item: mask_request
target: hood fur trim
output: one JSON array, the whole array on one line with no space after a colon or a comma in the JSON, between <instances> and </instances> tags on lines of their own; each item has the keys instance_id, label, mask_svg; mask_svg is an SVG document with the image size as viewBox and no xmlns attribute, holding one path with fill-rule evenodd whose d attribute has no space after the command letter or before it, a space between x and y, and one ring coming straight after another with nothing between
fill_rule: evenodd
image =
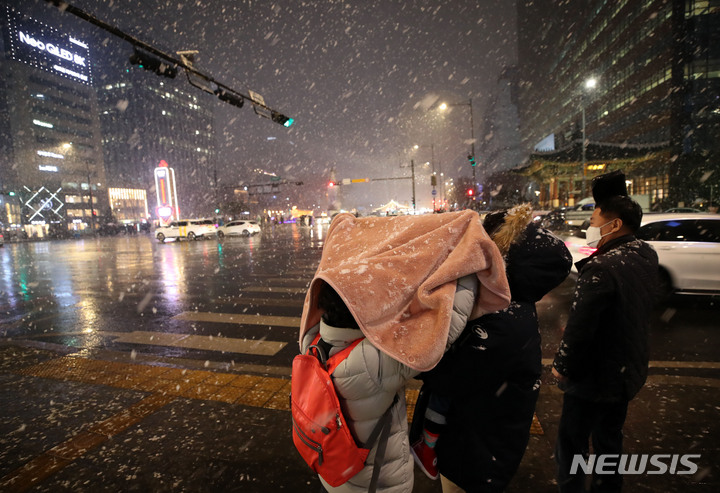
<instances>
[{"instance_id":1,"label":"hood fur trim","mask_svg":"<svg viewBox=\"0 0 720 493\"><path fill-rule=\"evenodd\" d=\"M532 205L529 203L525 203L516 206L510 209L504 219L503 223L491 239L495 242L503 256L506 256L512 244L520 240L522 235L530 221L532 214Z\"/></svg>"}]
</instances>

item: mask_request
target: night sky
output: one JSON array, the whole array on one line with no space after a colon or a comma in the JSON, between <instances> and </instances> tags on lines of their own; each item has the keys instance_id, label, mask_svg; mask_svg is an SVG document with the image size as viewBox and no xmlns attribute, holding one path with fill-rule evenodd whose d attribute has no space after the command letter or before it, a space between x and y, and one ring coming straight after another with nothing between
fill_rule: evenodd
<instances>
[{"instance_id":1,"label":"night sky","mask_svg":"<svg viewBox=\"0 0 720 493\"><path fill-rule=\"evenodd\" d=\"M457 178L471 175L466 159L470 144L469 107L460 105L441 115L431 106L439 101L466 102L472 97L478 154L482 151L483 133L489 122L483 119L502 68L516 63L515 2L454 0L438 1L353 0L349 1L289 1L285 2L222 0L183 2L160 0L76 0L70 3L166 52L192 49L199 50L196 67L239 92L256 91L263 95L268 106L296 119L290 130L254 114L249 104L240 109L223 103L186 83L184 90L198 92L203 102L215 110L219 169L242 180L251 169L260 168L294 180L316 183L320 195L333 167L338 179L349 178L409 176L409 168L399 168L415 158L419 205L430 203L429 169L419 165L430 160L430 144L435 147L435 161L447 175ZM377 206L389 199L410 200L410 180L343 186L343 206ZM123 67L132 49L109 34L89 28L103 46L103 56ZM50 16L71 17L39 0L9 2L25 11L44 11ZM100 78L112 78L113 68L109 64L98 71ZM413 143L428 146L410 152Z\"/></svg>"}]
</instances>

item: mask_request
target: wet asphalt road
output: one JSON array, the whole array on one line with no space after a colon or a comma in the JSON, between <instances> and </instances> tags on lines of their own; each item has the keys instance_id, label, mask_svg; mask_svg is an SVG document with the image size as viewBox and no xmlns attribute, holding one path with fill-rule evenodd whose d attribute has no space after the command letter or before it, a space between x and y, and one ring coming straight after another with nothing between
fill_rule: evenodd
<instances>
[{"instance_id":1,"label":"wet asphalt road","mask_svg":"<svg viewBox=\"0 0 720 493\"><path fill-rule=\"evenodd\" d=\"M179 368L241 371L288 376L292 358L297 352L297 332L304 293L319 261L326 227L302 227L286 223L253 237L160 244L147 235L125 236L62 241L6 244L0 251L0 342L42 344L92 357L102 352L127 355L128 362L151 360ZM653 318L650 381L632 407L626 429L638 453L703 451L705 462L694 482L668 482L661 476L631 480L629 491L712 491L718 484L713 471L720 456L716 442L720 419L720 345L718 341L718 299L675 297L659 308ZM552 385L545 385L536 411L545 430L545 437L533 437L513 491L552 491L553 473L550 460L561 396ZM559 341L572 296L574 281L571 277L538 304L545 364L549 364ZM418 476L415 491L438 491L438 485ZM544 382L553 383L547 374Z\"/></svg>"},{"instance_id":2,"label":"wet asphalt road","mask_svg":"<svg viewBox=\"0 0 720 493\"><path fill-rule=\"evenodd\" d=\"M220 242L216 240L186 241L159 243L148 235L120 236L77 240L7 244L0 251L0 337L28 338L83 348L101 347L127 351L149 352L157 355L226 362L232 361L256 364L289 365L295 348L264 356L166 346L116 342L118 332L140 331L218 337L257 339L294 343L298 330L291 319L300 317L304 293L320 258L326 227L308 228L286 223L249 238L228 238ZM652 340L652 360L700 362L720 360L719 329L720 299L677 296L666 303L654 314ZM566 320L575 281L570 278L538 304L545 358L552 358ZM249 323L182 315L190 313L235 315L256 318ZM289 317L288 325L278 324L270 317Z\"/></svg>"}]
</instances>

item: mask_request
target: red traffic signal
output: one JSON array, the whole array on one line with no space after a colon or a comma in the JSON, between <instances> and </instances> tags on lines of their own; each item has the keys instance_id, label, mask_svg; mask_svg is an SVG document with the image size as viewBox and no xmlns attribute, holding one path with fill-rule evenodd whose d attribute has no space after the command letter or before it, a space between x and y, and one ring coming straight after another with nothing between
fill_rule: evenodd
<instances>
[{"instance_id":1,"label":"red traffic signal","mask_svg":"<svg viewBox=\"0 0 720 493\"><path fill-rule=\"evenodd\" d=\"M335 186L335 182L331 181L329 181L328 186L330 188Z\"/></svg>"},{"instance_id":2,"label":"red traffic signal","mask_svg":"<svg viewBox=\"0 0 720 493\"><path fill-rule=\"evenodd\" d=\"M466 193L468 197L469 196L473 196L474 194L474 193L473 189L468 189Z\"/></svg>"}]
</instances>

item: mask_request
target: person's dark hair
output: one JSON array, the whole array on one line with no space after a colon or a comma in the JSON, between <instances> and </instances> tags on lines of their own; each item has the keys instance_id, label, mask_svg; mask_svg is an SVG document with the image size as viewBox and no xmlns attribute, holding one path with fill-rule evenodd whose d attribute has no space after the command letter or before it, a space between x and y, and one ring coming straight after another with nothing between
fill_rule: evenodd
<instances>
[{"instance_id":1,"label":"person's dark hair","mask_svg":"<svg viewBox=\"0 0 720 493\"><path fill-rule=\"evenodd\" d=\"M599 208L604 216L612 217L613 216L622 220L623 224L629 227L632 233L635 233L640 227L643 215L641 206L634 200L627 196L612 196L595 205Z\"/></svg>"},{"instance_id":2,"label":"person's dark hair","mask_svg":"<svg viewBox=\"0 0 720 493\"><path fill-rule=\"evenodd\" d=\"M495 232L500 228L504 222L505 217L507 216L508 212L507 210L500 211L488 213L485 217L483 221L483 226L486 231L491 238Z\"/></svg>"},{"instance_id":3,"label":"person's dark hair","mask_svg":"<svg viewBox=\"0 0 720 493\"><path fill-rule=\"evenodd\" d=\"M323 283L318 296L318 307L325 312L322 316L325 323L333 327L359 329L359 325L341 297L329 284Z\"/></svg>"}]
</instances>

